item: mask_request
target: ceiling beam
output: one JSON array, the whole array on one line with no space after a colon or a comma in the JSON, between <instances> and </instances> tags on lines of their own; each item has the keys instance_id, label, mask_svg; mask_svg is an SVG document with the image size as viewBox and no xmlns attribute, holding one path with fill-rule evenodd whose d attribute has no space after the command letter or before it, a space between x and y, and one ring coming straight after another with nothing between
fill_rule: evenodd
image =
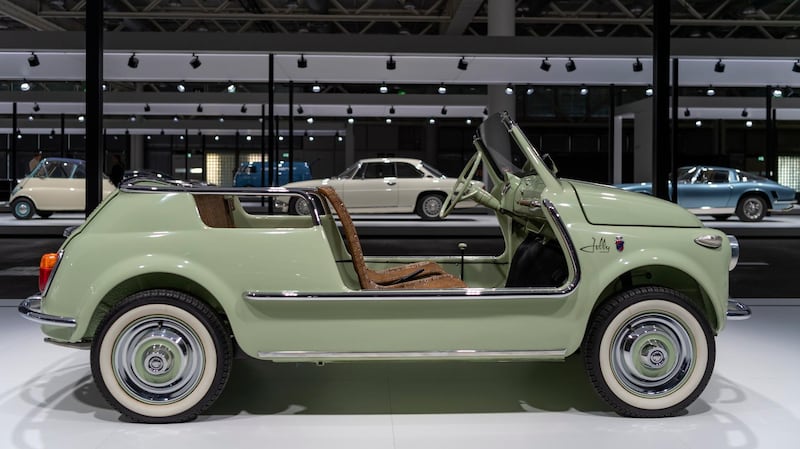
<instances>
[{"instance_id":1,"label":"ceiling beam","mask_svg":"<svg viewBox=\"0 0 800 449\"><path fill-rule=\"evenodd\" d=\"M23 8L8 0L0 0L0 14L4 15L25 25L37 31L64 31L64 28L61 27L24 8ZM82 12L80 17L85 18Z\"/></svg>"}]
</instances>

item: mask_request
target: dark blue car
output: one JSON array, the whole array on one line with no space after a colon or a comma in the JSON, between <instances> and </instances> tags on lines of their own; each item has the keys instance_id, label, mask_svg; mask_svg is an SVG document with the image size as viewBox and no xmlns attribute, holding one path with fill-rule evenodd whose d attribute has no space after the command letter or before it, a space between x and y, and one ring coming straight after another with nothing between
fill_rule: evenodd
<instances>
[{"instance_id":1,"label":"dark blue car","mask_svg":"<svg viewBox=\"0 0 800 449\"><path fill-rule=\"evenodd\" d=\"M262 162L243 162L235 173L233 183L235 187L253 187L262 186L261 170L262 166ZM293 167L292 180L289 179L289 163L285 161L279 161L277 169L277 185L282 185L292 181L300 181L312 179L309 164L306 162L294 162ZM269 163L263 165L265 185L267 186L271 185L270 180Z\"/></svg>"},{"instance_id":2,"label":"dark blue car","mask_svg":"<svg viewBox=\"0 0 800 449\"><path fill-rule=\"evenodd\" d=\"M795 203L795 190L764 177L735 169L722 167L697 165L698 166L681 167L678 172L678 204L692 212L699 215L710 215L719 220L724 220L734 214L744 221L761 221L770 210L778 211L792 208ZM652 183L617 184L616 186L625 190L652 194Z\"/></svg>"}]
</instances>

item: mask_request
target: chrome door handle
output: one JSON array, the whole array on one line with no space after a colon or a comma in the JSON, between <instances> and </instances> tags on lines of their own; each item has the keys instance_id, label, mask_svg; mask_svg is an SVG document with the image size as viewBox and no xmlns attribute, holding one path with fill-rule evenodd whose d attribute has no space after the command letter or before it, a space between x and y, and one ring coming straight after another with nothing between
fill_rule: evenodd
<instances>
[{"instance_id":1,"label":"chrome door handle","mask_svg":"<svg viewBox=\"0 0 800 449\"><path fill-rule=\"evenodd\" d=\"M385 181L386 184L392 186L396 184L396 182L394 181Z\"/></svg>"}]
</instances>

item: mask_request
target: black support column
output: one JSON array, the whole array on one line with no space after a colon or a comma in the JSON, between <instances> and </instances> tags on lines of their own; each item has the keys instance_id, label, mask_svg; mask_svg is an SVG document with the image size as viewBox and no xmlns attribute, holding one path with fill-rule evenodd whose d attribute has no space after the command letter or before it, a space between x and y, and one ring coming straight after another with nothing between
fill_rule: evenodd
<instances>
[{"instance_id":1,"label":"black support column","mask_svg":"<svg viewBox=\"0 0 800 449\"><path fill-rule=\"evenodd\" d=\"M610 84L608 94L609 98L608 121L608 153L607 182L611 185L614 181L614 144L616 136L615 135L616 87L614 84Z\"/></svg>"},{"instance_id":2,"label":"black support column","mask_svg":"<svg viewBox=\"0 0 800 449\"><path fill-rule=\"evenodd\" d=\"M10 165L9 176L12 181L12 190L16 185L16 181L18 177L17 168L17 140L18 118L17 116L18 112L18 106L15 101L12 105L12 128L10 136L10 156L9 163Z\"/></svg>"},{"instance_id":3,"label":"black support column","mask_svg":"<svg viewBox=\"0 0 800 449\"><path fill-rule=\"evenodd\" d=\"M268 79L268 99L269 135L269 149L270 159L269 163L270 171L270 186L278 186L278 181L277 177L278 173L278 166L279 160L274 140L275 133L274 118L274 105L275 101L274 94L274 54L270 53L269 56Z\"/></svg>"},{"instance_id":4,"label":"black support column","mask_svg":"<svg viewBox=\"0 0 800 449\"><path fill-rule=\"evenodd\" d=\"M86 108L86 216L90 214L102 200L103 159L102 136L103 138L102 113L103 98L102 93L103 63L103 25L104 17L102 0L88 0L86 8L86 96L85 100Z\"/></svg>"},{"instance_id":5,"label":"black support column","mask_svg":"<svg viewBox=\"0 0 800 449\"><path fill-rule=\"evenodd\" d=\"M766 100L765 129L765 176L773 180L777 180L777 163L776 158L777 148L777 136L775 122L775 116L773 108L773 88L767 85L765 95Z\"/></svg>"},{"instance_id":6,"label":"black support column","mask_svg":"<svg viewBox=\"0 0 800 449\"><path fill-rule=\"evenodd\" d=\"M679 63L678 58L672 58L672 86L671 109L671 119L672 127L670 151L670 178L672 181L672 192L671 199L673 203L678 203L677 175L678 171L677 153L679 126L678 118L679 98Z\"/></svg>"},{"instance_id":7,"label":"black support column","mask_svg":"<svg viewBox=\"0 0 800 449\"><path fill-rule=\"evenodd\" d=\"M670 1L654 1L653 70L653 80L654 92L653 109L652 160L653 195L663 199L668 199L668 176L670 156L669 151L670 146L669 119L669 67L670 45Z\"/></svg>"}]
</instances>

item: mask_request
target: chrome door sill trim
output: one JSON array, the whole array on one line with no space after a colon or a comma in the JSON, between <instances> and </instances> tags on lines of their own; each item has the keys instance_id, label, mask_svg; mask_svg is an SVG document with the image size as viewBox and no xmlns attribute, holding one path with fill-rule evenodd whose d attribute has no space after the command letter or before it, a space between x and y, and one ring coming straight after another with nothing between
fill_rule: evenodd
<instances>
[{"instance_id":1,"label":"chrome door sill trim","mask_svg":"<svg viewBox=\"0 0 800 449\"><path fill-rule=\"evenodd\" d=\"M413 290L368 290L337 292L306 292L294 290L288 290L277 292L270 292L248 291L242 294L243 299L254 302L275 301L281 302L292 301L363 301L367 300L388 301L450 300L487 300L491 299L528 300L536 300L559 299L565 297L568 292L557 288L532 288L490 289L469 288L465 289Z\"/></svg>"},{"instance_id":2,"label":"chrome door sill trim","mask_svg":"<svg viewBox=\"0 0 800 449\"><path fill-rule=\"evenodd\" d=\"M276 361L291 360L333 361L340 360L378 360L383 359L387 360L408 359L463 359L518 360L541 359L549 358L554 359L564 358L567 350L521 350L501 351L461 349L446 351L412 351L390 352L336 352L314 351L288 351L258 352L258 358Z\"/></svg>"}]
</instances>

